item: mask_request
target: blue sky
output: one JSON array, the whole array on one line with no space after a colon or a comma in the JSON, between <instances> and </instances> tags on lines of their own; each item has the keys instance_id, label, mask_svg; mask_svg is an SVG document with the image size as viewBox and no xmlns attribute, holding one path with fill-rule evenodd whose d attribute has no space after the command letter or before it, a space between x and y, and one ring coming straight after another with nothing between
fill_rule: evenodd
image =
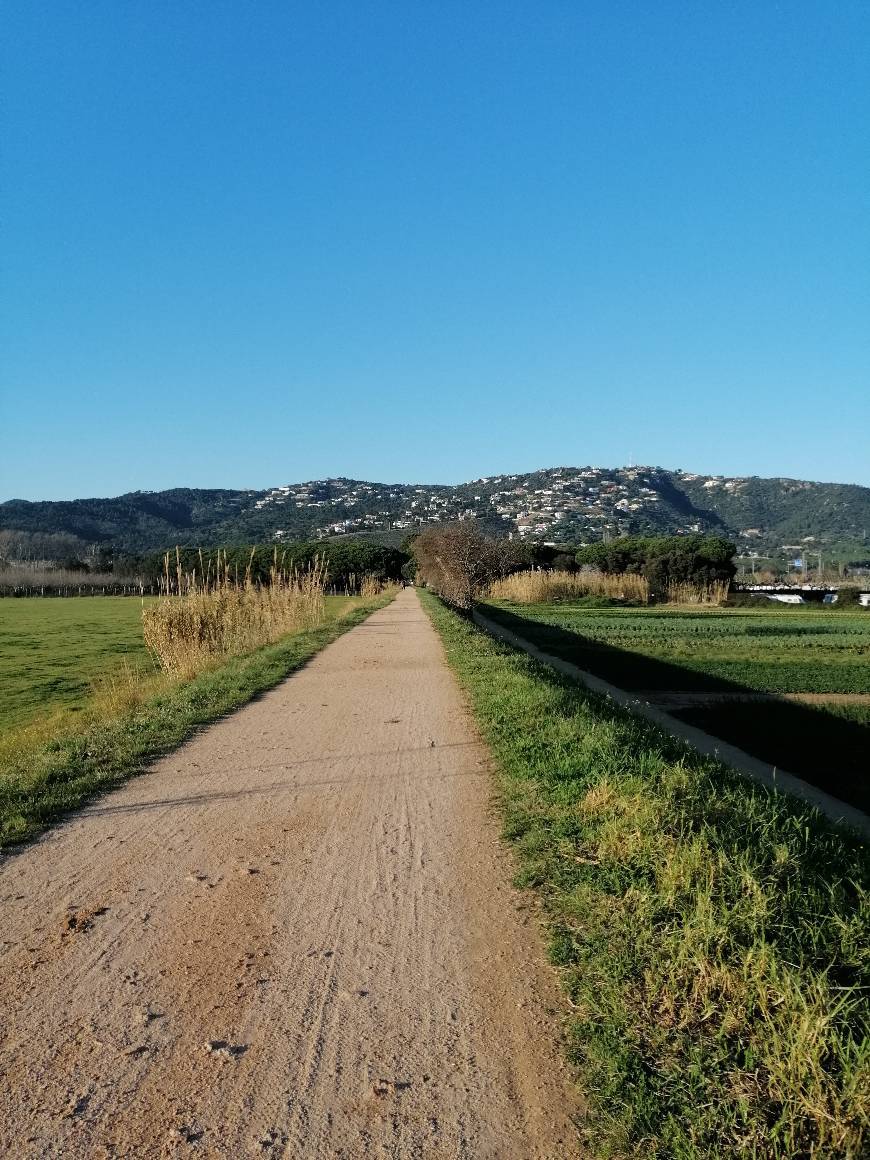
<instances>
[{"instance_id":1,"label":"blue sky","mask_svg":"<svg viewBox=\"0 0 870 1160\"><path fill-rule=\"evenodd\" d=\"M870 4L607 1L266 3L16 0L6 6L3 42L0 353L2 384L0 498L64 498L175 486L262 486L339 474L371 479L446 482L558 464L638 462L713 472L870 482Z\"/></svg>"}]
</instances>

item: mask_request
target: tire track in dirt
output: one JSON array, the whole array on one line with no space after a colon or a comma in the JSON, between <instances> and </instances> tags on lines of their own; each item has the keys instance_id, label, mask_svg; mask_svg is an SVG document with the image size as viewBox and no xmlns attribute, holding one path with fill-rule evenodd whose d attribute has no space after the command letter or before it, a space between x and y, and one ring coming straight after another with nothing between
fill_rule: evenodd
<instances>
[{"instance_id":1,"label":"tire track in dirt","mask_svg":"<svg viewBox=\"0 0 870 1160\"><path fill-rule=\"evenodd\" d=\"M2 1037L0 1041L0 1153L13 1157L402 1157L546 1160L576 1155L575 1097L554 1044L559 1001L533 916L509 885L511 866L498 841L486 752L473 731L431 625L411 590L336 642L271 693L205 731L134 782L104 798L0 865Z\"/></svg>"}]
</instances>

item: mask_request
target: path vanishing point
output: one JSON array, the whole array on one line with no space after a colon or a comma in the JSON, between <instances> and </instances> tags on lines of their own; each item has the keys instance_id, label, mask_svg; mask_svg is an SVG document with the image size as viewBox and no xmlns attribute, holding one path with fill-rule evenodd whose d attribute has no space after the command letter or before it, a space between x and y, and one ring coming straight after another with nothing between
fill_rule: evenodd
<instances>
[{"instance_id":1,"label":"path vanishing point","mask_svg":"<svg viewBox=\"0 0 870 1160\"><path fill-rule=\"evenodd\" d=\"M559 999L533 912L512 888L510 856L500 845L487 759L415 591L406 589L392 604L351 630L270 693L203 732L123 788L100 799L0 864L0 1107L0 1154L6 1157L237 1157L549 1160L577 1155L574 1094L557 1047Z\"/></svg>"}]
</instances>

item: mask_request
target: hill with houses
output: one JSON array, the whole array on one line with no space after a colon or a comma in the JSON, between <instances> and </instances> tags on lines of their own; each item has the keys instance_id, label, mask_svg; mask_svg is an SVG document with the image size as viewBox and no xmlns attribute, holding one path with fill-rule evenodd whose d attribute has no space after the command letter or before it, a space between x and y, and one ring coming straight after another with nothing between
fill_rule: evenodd
<instances>
[{"instance_id":1,"label":"hill with houses","mask_svg":"<svg viewBox=\"0 0 870 1160\"><path fill-rule=\"evenodd\" d=\"M190 489L130 493L116 498L33 502L15 499L0 504L0 557L23 558L110 553L138 554L181 545L211 546L357 535L404 537L419 528L446 520L476 518L492 531L523 539L580 544L627 534L713 532L733 538L744 555L807 551L832 553L858 563L870 556L870 487L777 478L712 476L657 467L585 467L553 467L533 472L486 476L458 485L383 483L337 478L286 484L264 490Z\"/></svg>"}]
</instances>

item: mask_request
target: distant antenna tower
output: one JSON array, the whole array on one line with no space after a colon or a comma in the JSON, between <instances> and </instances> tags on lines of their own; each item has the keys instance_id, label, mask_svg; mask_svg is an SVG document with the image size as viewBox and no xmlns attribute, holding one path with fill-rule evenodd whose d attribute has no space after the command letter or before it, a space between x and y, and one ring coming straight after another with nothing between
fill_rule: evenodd
<instances>
[{"instance_id":1,"label":"distant antenna tower","mask_svg":"<svg viewBox=\"0 0 870 1160\"><path fill-rule=\"evenodd\" d=\"M633 453L629 452L628 462L628 466L629 468L633 468Z\"/></svg>"}]
</instances>

